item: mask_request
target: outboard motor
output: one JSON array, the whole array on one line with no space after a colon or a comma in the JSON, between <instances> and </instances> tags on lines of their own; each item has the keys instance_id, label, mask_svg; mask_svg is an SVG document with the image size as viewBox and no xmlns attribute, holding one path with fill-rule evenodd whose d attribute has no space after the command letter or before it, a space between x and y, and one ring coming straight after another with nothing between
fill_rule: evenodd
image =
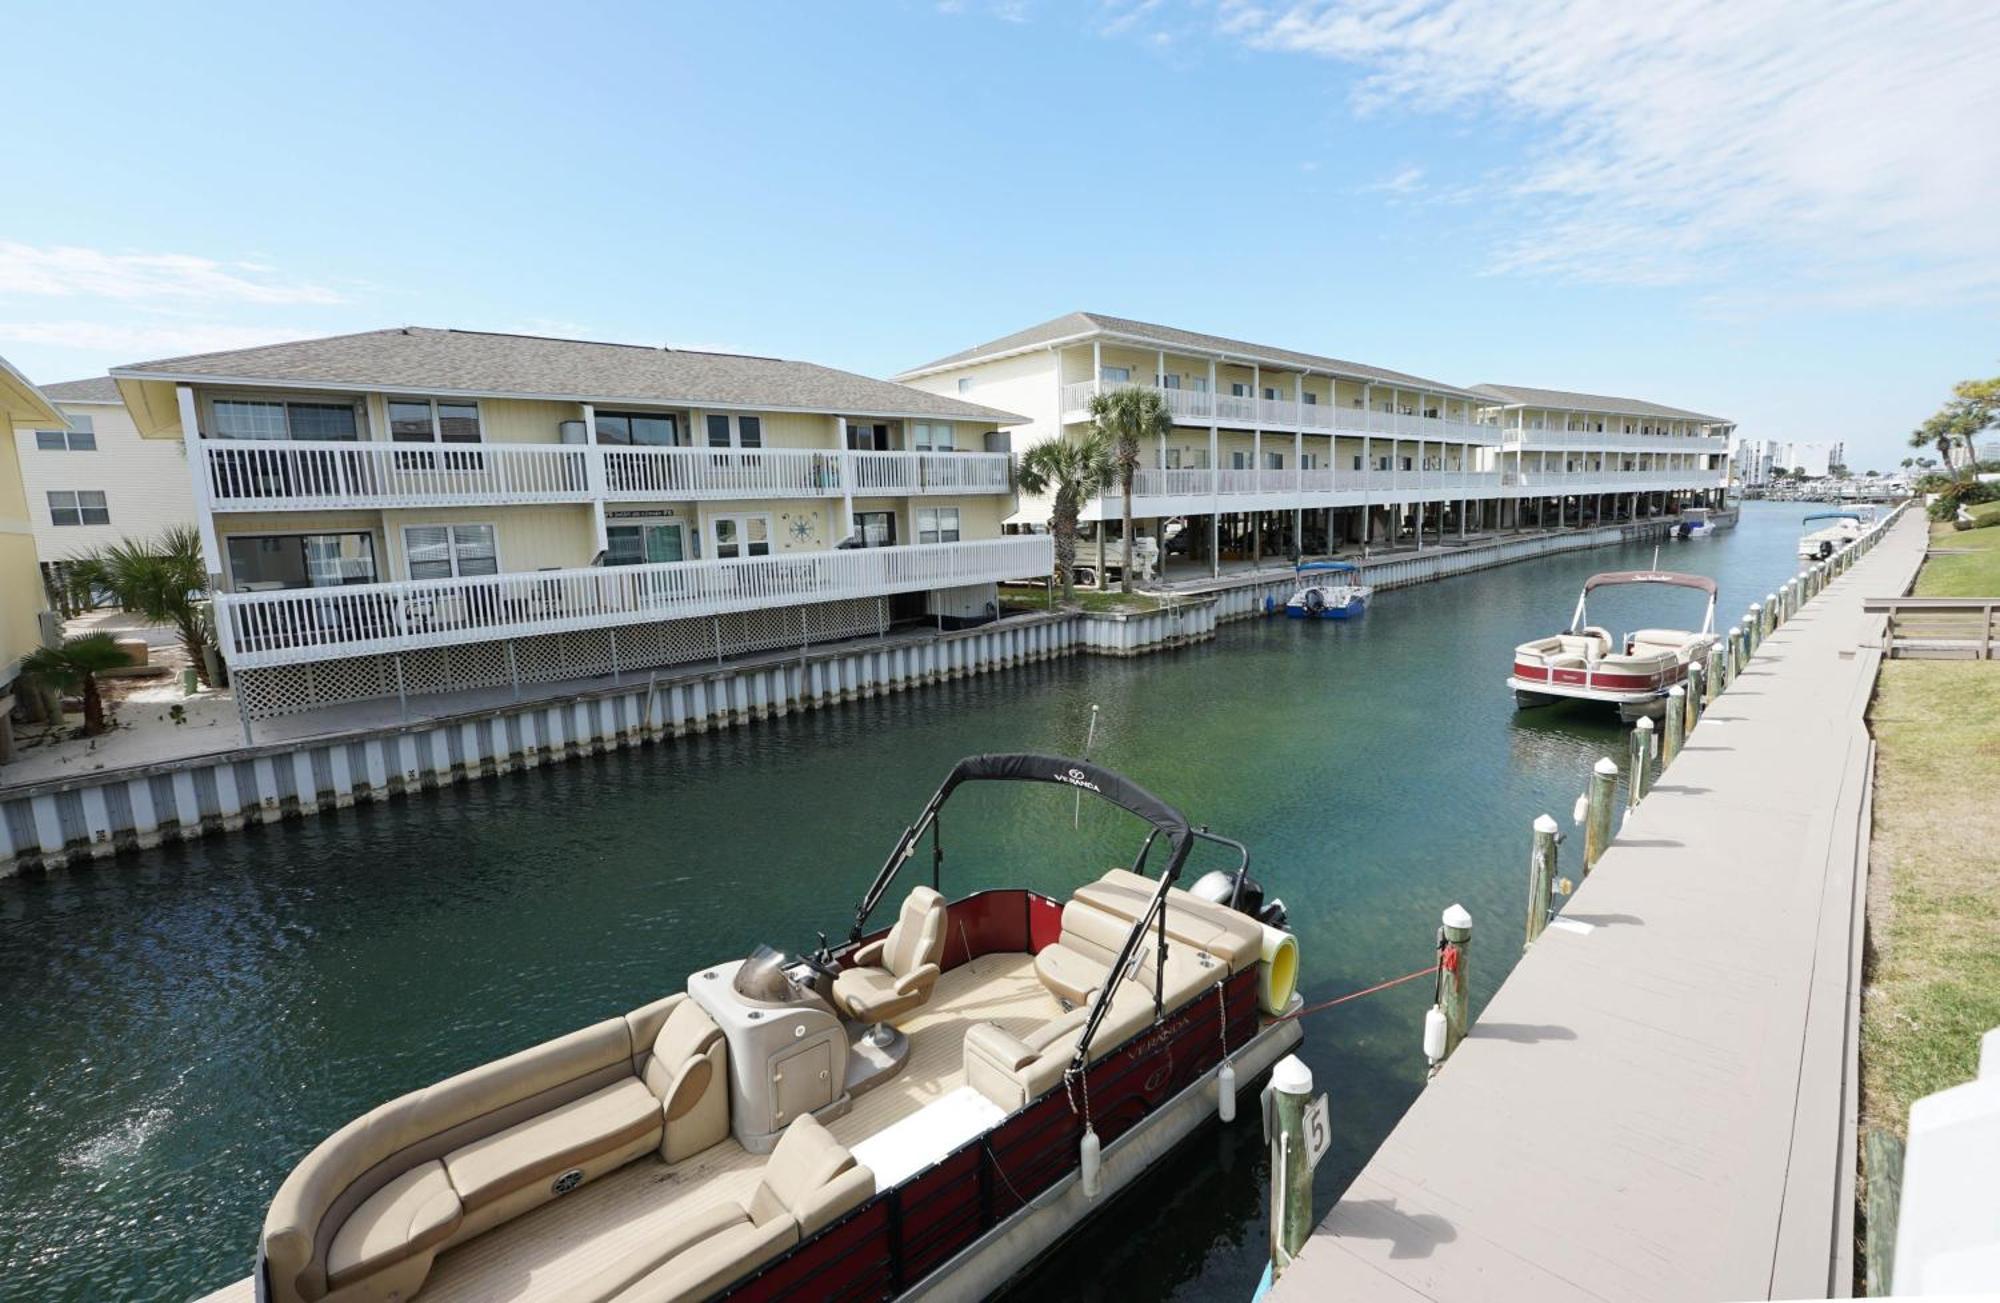
<instances>
[{"instance_id":1,"label":"outboard motor","mask_svg":"<svg viewBox=\"0 0 2000 1303\"><path fill-rule=\"evenodd\" d=\"M1191 894L1214 903L1228 906L1267 925L1282 929L1287 927L1288 917L1282 900L1274 898L1267 901L1261 884L1248 875L1243 876L1241 894L1236 893L1236 876L1228 871L1217 869L1205 874L1189 888Z\"/></svg>"},{"instance_id":2,"label":"outboard motor","mask_svg":"<svg viewBox=\"0 0 2000 1303\"><path fill-rule=\"evenodd\" d=\"M1266 901L1263 887L1245 873L1238 893L1236 873L1214 869L1197 880L1188 891L1197 898L1229 908L1235 895L1234 910L1259 921L1263 932L1259 969L1259 1007L1269 1014L1285 1012L1294 998L1298 972L1298 943L1289 931L1287 913L1282 901L1275 898Z\"/></svg>"}]
</instances>

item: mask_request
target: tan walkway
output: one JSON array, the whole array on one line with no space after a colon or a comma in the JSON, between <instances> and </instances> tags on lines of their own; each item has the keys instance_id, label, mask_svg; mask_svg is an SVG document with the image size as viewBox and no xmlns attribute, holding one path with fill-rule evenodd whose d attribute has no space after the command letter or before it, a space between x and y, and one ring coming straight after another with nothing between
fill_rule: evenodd
<instances>
[{"instance_id":1,"label":"tan walkway","mask_svg":"<svg viewBox=\"0 0 2000 1303\"><path fill-rule=\"evenodd\" d=\"M1925 523L1912 511L1855 568L1768 640L1563 912L1589 930L1554 926L1510 974L1446 1069L1423 1093L1319 1228L1275 1292L1279 1300L1694 1300L1821 1297L1847 1293L1851 1269L1853 1020L1859 977L1859 833L1865 826L1869 746L1861 716L1874 680L1876 617L1863 616L1861 598L1903 592L1922 557ZM1478 920L1472 961L1498 963L1521 942L1519 915ZM1563 873L1578 873L1581 835L1562 848ZM1524 898L1528 822L1537 811L1521 811Z\"/></svg>"}]
</instances>

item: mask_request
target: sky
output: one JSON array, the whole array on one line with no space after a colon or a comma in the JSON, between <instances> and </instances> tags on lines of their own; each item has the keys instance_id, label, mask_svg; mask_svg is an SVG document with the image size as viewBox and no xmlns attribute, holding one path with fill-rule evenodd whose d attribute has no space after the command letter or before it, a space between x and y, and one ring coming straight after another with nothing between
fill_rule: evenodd
<instances>
[{"instance_id":1,"label":"sky","mask_svg":"<svg viewBox=\"0 0 2000 1303\"><path fill-rule=\"evenodd\" d=\"M1457 384L1508 383L1640 397L1735 418L1744 437L1846 441L1851 467L1889 469L1955 381L2000 370L2000 7L1987 0L1646 0L1338 0L1301 4L1151 0L883 0L879 3L80 5L0 2L10 85L0 117L0 353L43 383L180 354L412 323L781 355L883 376L1073 310L1097 311L1366 362Z\"/></svg>"}]
</instances>

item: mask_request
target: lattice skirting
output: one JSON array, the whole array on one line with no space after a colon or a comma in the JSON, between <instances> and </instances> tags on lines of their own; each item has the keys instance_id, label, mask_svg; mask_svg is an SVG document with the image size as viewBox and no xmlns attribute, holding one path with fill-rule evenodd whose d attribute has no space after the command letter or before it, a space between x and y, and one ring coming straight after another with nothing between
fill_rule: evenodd
<instances>
[{"instance_id":1,"label":"lattice skirting","mask_svg":"<svg viewBox=\"0 0 2000 1303\"><path fill-rule=\"evenodd\" d=\"M587 678L623 671L654 669L777 649L808 646L878 633L888 627L887 599L863 598L809 605L405 651L401 653L332 659L316 663L243 670L233 676L234 686L250 718L263 719L349 702L413 694Z\"/></svg>"}]
</instances>

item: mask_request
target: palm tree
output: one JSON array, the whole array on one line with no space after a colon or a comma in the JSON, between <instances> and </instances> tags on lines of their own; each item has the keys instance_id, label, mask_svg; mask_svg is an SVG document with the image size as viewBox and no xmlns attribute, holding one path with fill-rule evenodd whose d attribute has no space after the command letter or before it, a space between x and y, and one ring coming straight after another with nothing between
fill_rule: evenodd
<instances>
[{"instance_id":1,"label":"palm tree","mask_svg":"<svg viewBox=\"0 0 2000 1303\"><path fill-rule=\"evenodd\" d=\"M1156 390L1134 387L1123 387L1093 396L1088 407L1095 433L1109 448L1115 472L1122 487L1123 560L1120 591L1131 594L1134 568L1132 512L1133 477L1138 467L1141 443L1161 441L1171 430L1173 420L1162 397Z\"/></svg>"},{"instance_id":2,"label":"palm tree","mask_svg":"<svg viewBox=\"0 0 2000 1303\"><path fill-rule=\"evenodd\" d=\"M1074 601L1074 569L1077 541L1077 526L1082 504L1108 486L1115 472L1109 448L1101 437L1093 433L1075 441L1060 438L1039 444L1023 456L1017 474L1020 487L1031 495L1053 494L1051 522L1055 560L1065 603Z\"/></svg>"},{"instance_id":3,"label":"palm tree","mask_svg":"<svg viewBox=\"0 0 2000 1303\"><path fill-rule=\"evenodd\" d=\"M92 586L109 590L123 608L156 623L172 624L200 680L208 682L205 652L212 640L206 604L208 581L199 532L194 526L178 525L167 528L153 541L141 542L127 538L95 552L72 558L65 570L72 591L88 592Z\"/></svg>"},{"instance_id":4,"label":"palm tree","mask_svg":"<svg viewBox=\"0 0 2000 1303\"><path fill-rule=\"evenodd\" d=\"M97 677L101 673L130 663L111 635L99 633L66 640L60 647L38 649L22 660L22 673L62 693L82 690L85 734L91 737L104 732L106 726L103 703Z\"/></svg>"}]
</instances>

